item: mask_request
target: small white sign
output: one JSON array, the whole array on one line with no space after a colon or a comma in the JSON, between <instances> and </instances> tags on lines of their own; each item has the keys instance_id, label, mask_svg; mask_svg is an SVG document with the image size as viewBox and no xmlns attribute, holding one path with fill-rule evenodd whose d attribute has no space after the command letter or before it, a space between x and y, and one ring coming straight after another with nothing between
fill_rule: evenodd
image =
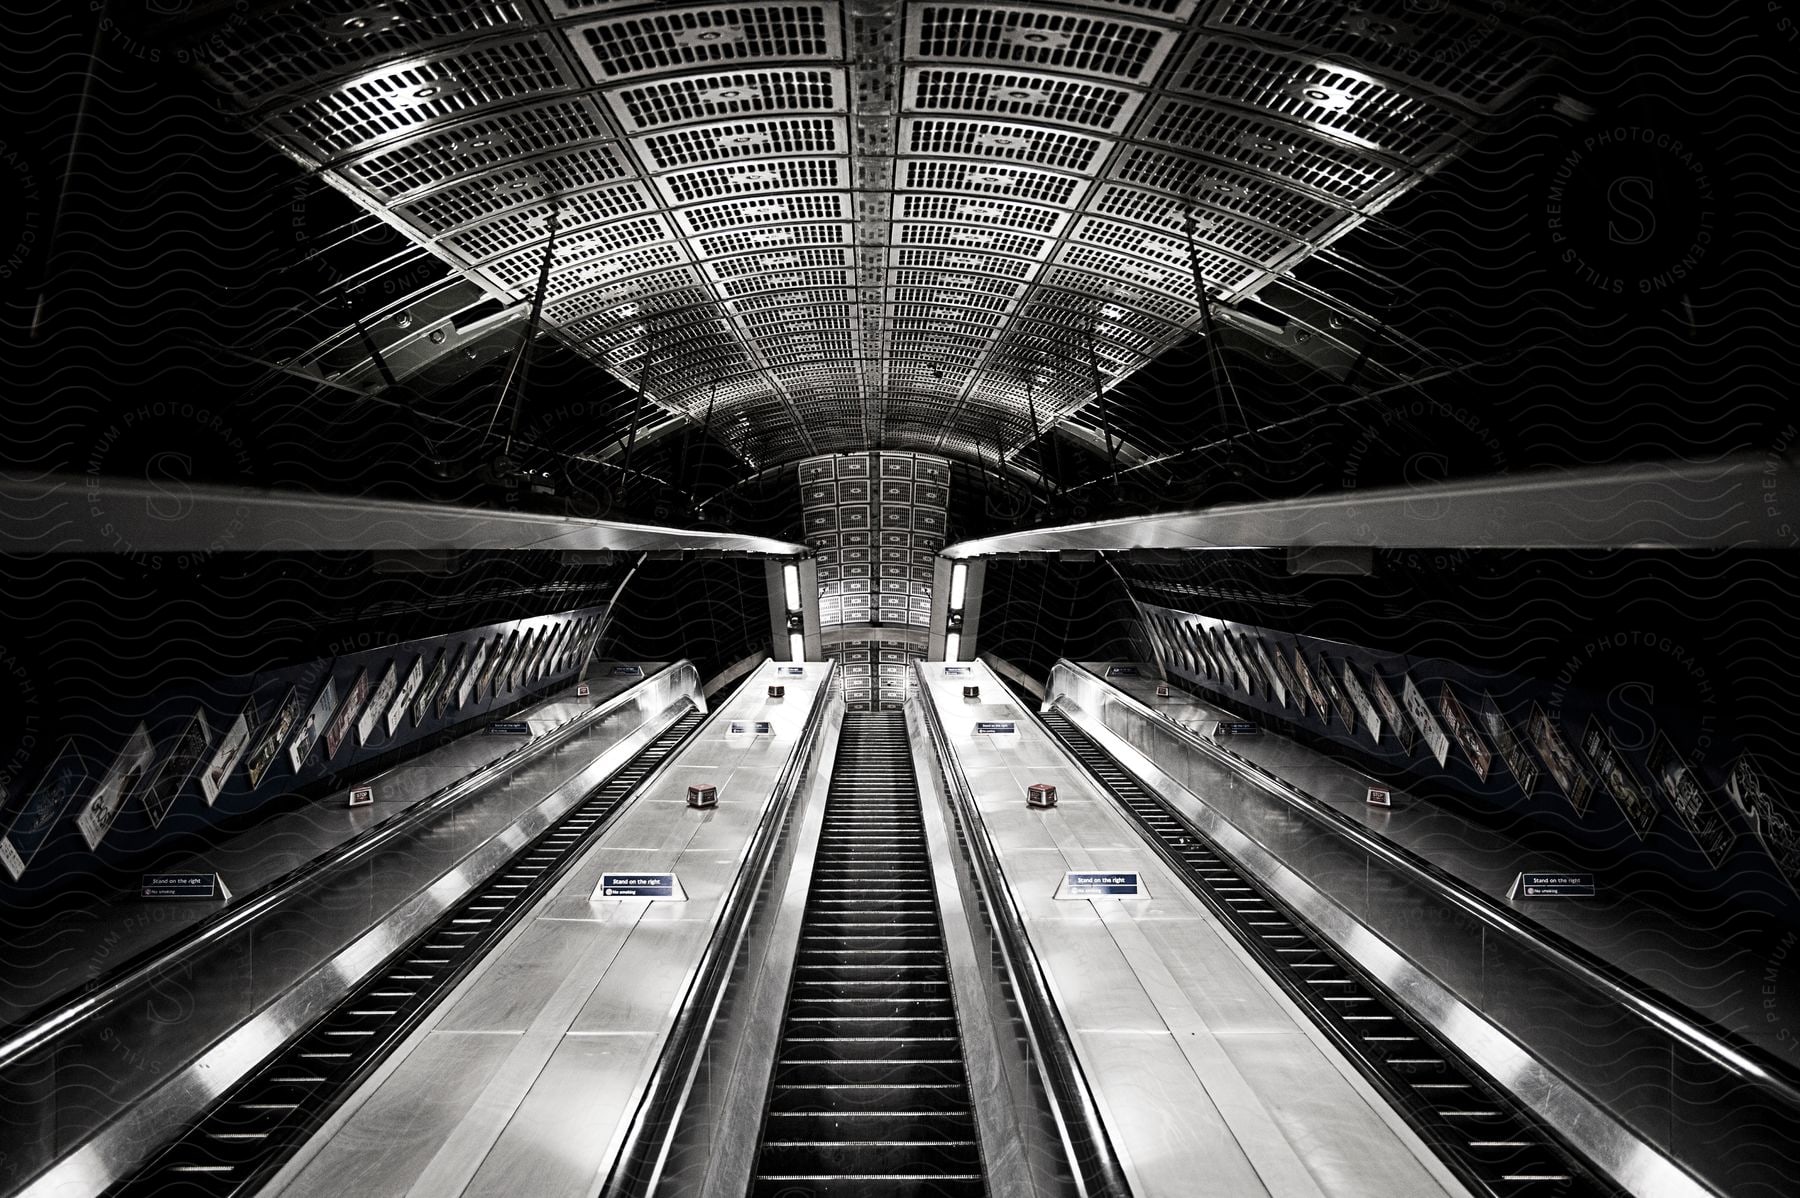
<instances>
[{"instance_id":1,"label":"small white sign","mask_svg":"<svg viewBox=\"0 0 1800 1198\"><path fill-rule=\"evenodd\" d=\"M1115 871L1091 870L1087 871L1070 871L1065 874L1054 897L1058 900L1069 900L1103 898L1149 898L1138 871Z\"/></svg>"},{"instance_id":2,"label":"small white sign","mask_svg":"<svg viewBox=\"0 0 1800 1198\"><path fill-rule=\"evenodd\" d=\"M347 806L352 807L358 807L372 805L374 801L373 787L360 787L349 790Z\"/></svg>"},{"instance_id":3,"label":"small white sign","mask_svg":"<svg viewBox=\"0 0 1800 1198\"><path fill-rule=\"evenodd\" d=\"M591 900L637 898L655 901L686 901L687 895L674 872L603 872L591 896Z\"/></svg>"}]
</instances>

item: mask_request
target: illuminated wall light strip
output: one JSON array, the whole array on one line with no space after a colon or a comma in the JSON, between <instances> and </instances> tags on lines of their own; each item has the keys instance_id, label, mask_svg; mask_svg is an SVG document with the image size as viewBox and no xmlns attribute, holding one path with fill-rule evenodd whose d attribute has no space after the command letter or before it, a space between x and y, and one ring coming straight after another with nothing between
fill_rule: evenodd
<instances>
[{"instance_id":1,"label":"illuminated wall light strip","mask_svg":"<svg viewBox=\"0 0 1800 1198\"><path fill-rule=\"evenodd\" d=\"M945 661L955 661L959 659L961 637L959 632L950 632L946 634L945 647Z\"/></svg>"},{"instance_id":2,"label":"illuminated wall light strip","mask_svg":"<svg viewBox=\"0 0 1800 1198\"><path fill-rule=\"evenodd\" d=\"M947 607L951 611L960 611L964 606L967 576L967 563L957 562L952 567Z\"/></svg>"},{"instance_id":3,"label":"illuminated wall light strip","mask_svg":"<svg viewBox=\"0 0 1800 1198\"><path fill-rule=\"evenodd\" d=\"M803 633L790 633L789 640L790 660L798 662L807 660Z\"/></svg>"},{"instance_id":4,"label":"illuminated wall light strip","mask_svg":"<svg viewBox=\"0 0 1800 1198\"><path fill-rule=\"evenodd\" d=\"M783 569L786 608L790 613L800 611L802 607L799 569L796 564L786 564Z\"/></svg>"}]
</instances>

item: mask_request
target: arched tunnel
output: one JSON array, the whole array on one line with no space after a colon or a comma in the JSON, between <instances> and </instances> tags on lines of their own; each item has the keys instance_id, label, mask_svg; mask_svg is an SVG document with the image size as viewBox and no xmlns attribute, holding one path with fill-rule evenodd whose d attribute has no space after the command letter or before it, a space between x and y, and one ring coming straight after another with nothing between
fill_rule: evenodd
<instances>
[{"instance_id":1,"label":"arched tunnel","mask_svg":"<svg viewBox=\"0 0 1800 1198\"><path fill-rule=\"evenodd\" d=\"M1789 717L1800 705L1800 421L1789 351L1800 42L1792 6L1755 0L944 0L92 0L7 15L0 451L0 913L0 1196L940 1195L1273 1198L1778 1198L1800 1170L1800 770Z\"/></svg>"}]
</instances>

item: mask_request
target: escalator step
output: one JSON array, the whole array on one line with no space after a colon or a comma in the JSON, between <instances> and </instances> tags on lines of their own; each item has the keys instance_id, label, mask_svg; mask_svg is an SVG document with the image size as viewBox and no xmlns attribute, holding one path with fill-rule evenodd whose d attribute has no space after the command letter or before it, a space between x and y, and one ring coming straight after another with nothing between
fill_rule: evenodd
<instances>
[{"instance_id":1,"label":"escalator step","mask_svg":"<svg viewBox=\"0 0 1800 1198\"><path fill-rule=\"evenodd\" d=\"M849 713L830 785L758 1157L755 1196L854 1195L858 1198L906 1198L928 1195L973 1198L986 1193L916 787L902 715L895 713Z\"/></svg>"}]
</instances>

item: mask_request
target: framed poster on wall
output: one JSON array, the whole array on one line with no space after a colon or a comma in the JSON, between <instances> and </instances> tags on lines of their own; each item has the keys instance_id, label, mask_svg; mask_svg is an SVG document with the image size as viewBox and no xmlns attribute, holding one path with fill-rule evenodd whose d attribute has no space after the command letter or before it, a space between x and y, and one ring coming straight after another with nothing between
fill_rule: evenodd
<instances>
[{"instance_id":1,"label":"framed poster on wall","mask_svg":"<svg viewBox=\"0 0 1800 1198\"><path fill-rule=\"evenodd\" d=\"M249 753L246 764L246 774L252 788L259 785L285 745L290 734L294 732L299 721L304 698L298 688L290 686L271 712L270 719L259 731L254 747Z\"/></svg>"},{"instance_id":2,"label":"framed poster on wall","mask_svg":"<svg viewBox=\"0 0 1800 1198\"><path fill-rule=\"evenodd\" d=\"M4 835L0 837L0 861L14 882L21 878L37 852L89 779L89 767L72 738L67 741L31 791L30 796L12 817Z\"/></svg>"},{"instance_id":3,"label":"framed poster on wall","mask_svg":"<svg viewBox=\"0 0 1800 1198\"><path fill-rule=\"evenodd\" d=\"M484 697L490 702L497 697L496 679L505 661L515 649L518 633L514 631L495 638L493 650L488 656L486 665L478 675L474 695L475 701L482 701Z\"/></svg>"},{"instance_id":4,"label":"framed poster on wall","mask_svg":"<svg viewBox=\"0 0 1800 1198\"><path fill-rule=\"evenodd\" d=\"M333 712L337 707L337 692L334 680L327 676L304 720L298 726L289 745L288 752L292 769L298 774L322 734Z\"/></svg>"},{"instance_id":5,"label":"framed poster on wall","mask_svg":"<svg viewBox=\"0 0 1800 1198\"><path fill-rule=\"evenodd\" d=\"M1272 649L1265 645L1261 637L1250 637L1256 648L1256 656L1262 660L1262 668L1274 687L1274 699L1284 707L1296 707L1303 717L1307 713L1307 700L1300 693L1300 684L1282 652L1282 646L1276 646Z\"/></svg>"},{"instance_id":6,"label":"framed poster on wall","mask_svg":"<svg viewBox=\"0 0 1800 1198\"><path fill-rule=\"evenodd\" d=\"M355 722L370 694L369 670L365 667L358 671L342 705L327 726L324 738L324 759L328 763L336 757L346 741Z\"/></svg>"},{"instance_id":7,"label":"framed poster on wall","mask_svg":"<svg viewBox=\"0 0 1800 1198\"><path fill-rule=\"evenodd\" d=\"M1571 804L1578 817L1585 815L1593 786L1593 779L1568 747L1553 723L1538 705L1534 703L1527 721L1526 730L1527 739Z\"/></svg>"},{"instance_id":8,"label":"framed poster on wall","mask_svg":"<svg viewBox=\"0 0 1800 1198\"><path fill-rule=\"evenodd\" d=\"M428 714L436 718L443 717L449 703L458 663L463 650L461 646L439 650L414 705L414 721L415 727L423 724Z\"/></svg>"},{"instance_id":9,"label":"framed poster on wall","mask_svg":"<svg viewBox=\"0 0 1800 1198\"><path fill-rule=\"evenodd\" d=\"M369 743L376 728L392 702L398 687L398 660L390 660L375 686L368 702L357 722L358 743L364 745Z\"/></svg>"},{"instance_id":10,"label":"framed poster on wall","mask_svg":"<svg viewBox=\"0 0 1800 1198\"><path fill-rule=\"evenodd\" d=\"M425 677L424 653L414 658L385 716L387 734L390 739L395 735L411 710Z\"/></svg>"},{"instance_id":11,"label":"framed poster on wall","mask_svg":"<svg viewBox=\"0 0 1800 1198\"><path fill-rule=\"evenodd\" d=\"M1293 669L1308 697L1317 711L1319 719L1328 726L1332 717L1328 698L1312 671L1300 647L1296 645L1293 649Z\"/></svg>"},{"instance_id":12,"label":"framed poster on wall","mask_svg":"<svg viewBox=\"0 0 1800 1198\"><path fill-rule=\"evenodd\" d=\"M1440 767L1446 764L1449 745L1449 738L1437 721L1409 673L1403 673L1401 698L1403 706Z\"/></svg>"},{"instance_id":13,"label":"framed poster on wall","mask_svg":"<svg viewBox=\"0 0 1800 1198\"><path fill-rule=\"evenodd\" d=\"M1364 688L1350 660L1346 658L1339 663L1339 672L1343 687L1350 697L1352 704L1360 715L1366 732L1374 742L1379 743L1381 731L1381 716L1369 694ZM1330 668L1327 661L1323 668Z\"/></svg>"},{"instance_id":14,"label":"framed poster on wall","mask_svg":"<svg viewBox=\"0 0 1800 1198\"><path fill-rule=\"evenodd\" d=\"M1493 758L1492 753L1482 739L1474 723L1448 683L1443 682L1440 690L1438 710L1451 736L1460 747L1480 780L1485 781L1489 774Z\"/></svg>"},{"instance_id":15,"label":"framed poster on wall","mask_svg":"<svg viewBox=\"0 0 1800 1198\"><path fill-rule=\"evenodd\" d=\"M478 643L470 655L456 689L456 704L458 708L466 707L475 694L480 672L488 656L490 642L485 640Z\"/></svg>"},{"instance_id":16,"label":"framed poster on wall","mask_svg":"<svg viewBox=\"0 0 1800 1198\"><path fill-rule=\"evenodd\" d=\"M1477 717L1489 740L1513 777L1521 793L1528 798L1535 792L1540 770L1514 734L1510 722L1490 694L1484 692Z\"/></svg>"},{"instance_id":17,"label":"framed poster on wall","mask_svg":"<svg viewBox=\"0 0 1800 1198\"><path fill-rule=\"evenodd\" d=\"M215 803L226 781L248 749L256 712L255 703L251 699L222 735L218 747L200 774L200 788L209 807Z\"/></svg>"},{"instance_id":18,"label":"framed poster on wall","mask_svg":"<svg viewBox=\"0 0 1800 1198\"><path fill-rule=\"evenodd\" d=\"M1415 742L1414 729L1392 692L1379 668L1372 666L1368 668L1371 691L1386 723L1393 732L1403 752L1409 755Z\"/></svg>"},{"instance_id":19,"label":"framed poster on wall","mask_svg":"<svg viewBox=\"0 0 1800 1198\"><path fill-rule=\"evenodd\" d=\"M1608 732L1596 717L1589 716L1582 742L1583 751L1595 768L1600 782L1617 803L1639 841L1645 838L1656 816L1655 805L1619 753Z\"/></svg>"},{"instance_id":20,"label":"framed poster on wall","mask_svg":"<svg viewBox=\"0 0 1800 1198\"><path fill-rule=\"evenodd\" d=\"M1743 753L1735 760L1727 772L1725 791L1781 874L1796 892L1800 894L1800 825L1791 806L1776 792L1763 770L1749 753Z\"/></svg>"},{"instance_id":21,"label":"framed poster on wall","mask_svg":"<svg viewBox=\"0 0 1800 1198\"><path fill-rule=\"evenodd\" d=\"M152 827L159 828L167 813L201 763L213 741L213 734L203 709L197 707L170 742L160 763L143 788L144 806Z\"/></svg>"},{"instance_id":22,"label":"framed poster on wall","mask_svg":"<svg viewBox=\"0 0 1800 1198\"><path fill-rule=\"evenodd\" d=\"M77 818L77 825L89 850L96 849L112 826L126 801L138 788L148 774L154 760L154 748L147 728L141 721L128 737L118 754L89 797Z\"/></svg>"},{"instance_id":23,"label":"framed poster on wall","mask_svg":"<svg viewBox=\"0 0 1800 1198\"><path fill-rule=\"evenodd\" d=\"M1717 869L1732 850L1736 837L1735 830L1704 785L1666 735L1659 730L1653 742L1646 762L1656 785L1668 799L1711 864Z\"/></svg>"}]
</instances>

